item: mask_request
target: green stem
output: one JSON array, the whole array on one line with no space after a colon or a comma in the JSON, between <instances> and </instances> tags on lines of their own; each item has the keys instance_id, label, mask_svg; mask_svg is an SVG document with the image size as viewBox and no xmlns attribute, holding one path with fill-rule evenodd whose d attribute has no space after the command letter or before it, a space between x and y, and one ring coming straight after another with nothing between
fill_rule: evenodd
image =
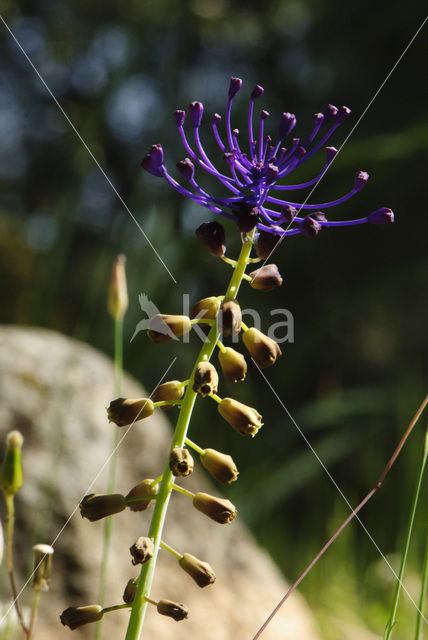
<instances>
[{"instance_id":1,"label":"green stem","mask_svg":"<svg viewBox=\"0 0 428 640\"><path fill-rule=\"evenodd\" d=\"M154 552L152 558L142 566L137 589L133 604L125 640L139 640L141 634L147 607L147 600L149 596L154 576L155 568L165 519L174 479L167 460L162 481L160 485L148 535L154 540ZM171 445L171 449L175 447L183 447L197 394L193 390L193 380L197 365L202 360L209 361L212 355L220 335L216 322L211 328L205 341L196 359L182 403ZM252 245L253 233L251 233L243 245L226 292L226 297L236 298L242 281L251 251Z\"/></svg>"},{"instance_id":2,"label":"green stem","mask_svg":"<svg viewBox=\"0 0 428 640\"><path fill-rule=\"evenodd\" d=\"M193 449L198 453L201 455L205 455L205 450L200 447L195 443L193 441L186 437L185 442L189 447Z\"/></svg>"},{"instance_id":3,"label":"green stem","mask_svg":"<svg viewBox=\"0 0 428 640\"><path fill-rule=\"evenodd\" d=\"M166 543L162 541L160 543L160 547L164 549L176 557L176 558L180 559L184 556L175 549Z\"/></svg>"},{"instance_id":4,"label":"green stem","mask_svg":"<svg viewBox=\"0 0 428 640\"><path fill-rule=\"evenodd\" d=\"M176 491L193 499L195 496L196 495L192 492L180 486L173 483L171 488Z\"/></svg>"},{"instance_id":5,"label":"green stem","mask_svg":"<svg viewBox=\"0 0 428 640\"><path fill-rule=\"evenodd\" d=\"M13 559L14 514L14 494L5 494L7 513L6 538L6 559L7 567L11 589L14 607L15 608L19 623L23 630L26 638L28 638L29 631L24 621L23 615L18 602L18 591L16 586Z\"/></svg>"},{"instance_id":6,"label":"green stem","mask_svg":"<svg viewBox=\"0 0 428 640\"><path fill-rule=\"evenodd\" d=\"M418 501L425 466L428 454L428 431L425 437L425 444L419 472L417 484L413 500L409 522L402 556L391 610L391 615L386 627L384 636L385 640L389 640L393 627L396 623L396 619L399 599L405 567L407 559L413 527Z\"/></svg>"},{"instance_id":7,"label":"green stem","mask_svg":"<svg viewBox=\"0 0 428 640\"><path fill-rule=\"evenodd\" d=\"M427 593L428 583L428 536L425 545L425 554L422 572L422 579L420 597L419 599L417 616L415 634L415 640L422 640L422 623Z\"/></svg>"},{"instance_id":8,"label":"green stem","mask_svg":"<svg viewBox=\"0 0 428 640\"><path fill-rule=\"evenodd\" d=\"M36 589L34 590L33 599L30 623L28 634L28 640L30 640L33 636L34 626L36 621L38 605L39 603L40 593L40 589Z\"/></svg>"},{"instance_id":9,"label":"green stem","mask_svg":"<svg viewBox=\"0 0 428 640\"><path fill-rule=\"evenodd\" d=\"M114 605L103 609L103 615L106 613L118 610L129 608L131 607L131 605L127 603L123 604L117 605Z\"/></svg>"}]
</instances>

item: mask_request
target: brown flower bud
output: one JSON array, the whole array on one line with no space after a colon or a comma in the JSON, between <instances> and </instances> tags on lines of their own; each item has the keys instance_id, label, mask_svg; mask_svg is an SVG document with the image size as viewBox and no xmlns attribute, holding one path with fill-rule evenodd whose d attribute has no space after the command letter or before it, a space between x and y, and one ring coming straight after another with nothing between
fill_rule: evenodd
<instances>
[{"instance_id":1,"label":"brown flower bud","mask_svg":"<svg viewBox=\"0 0 428 640\"><path fill-rule=\"evenodd\" d=\"M158 485L153 485L154 479L145 479L131 489L125 498L127 505L131 511L135 512L139 511L143 511L147 509L152 499L155 498L158 493ZM134 498L140 498L137 500Z\"/></svg>"},{"instance_id":2,"label":"brown flower bud","mask_svg":"<svg viewBox=\"0 0 428 640\"><path fill-rule=\"evenodd\" d=\"M267 264L254 271L249 274L252 279L250 285L253 289L264 291L270 291L282 285L283 280L276 265L274 264Z\"/></svg>"},{"instance_id":3,"label":"brown flower bud","mask_svg":"<svg viewBox=\"0 0 428 640\"><path fill-rule=\"evenodd\" d=\"M195 233L198 239L209 252L212 256L223 256L226 250L225 241L225 234L223 226L218 221L210 221L202 224L196 229Z\"/></svg>"},{"instance_id":4,"label":"brown flower bud","mask_svg":"<svg viewBox=\"0 0 428 640\"><path fill-rule=\"evenodd\" d=\"M255 327L250 328L243 334L242 339L250 354L257 364L262 369L268 367L275 363L277 358L282 355L279 345L272 339L264 334Z\"/></svg>"},{"instance_id":5,"label":"brown flower bud","mask_svg":"<svg viewBox=\"0 0 428 640\"><path fill-rule=\"evenodd\" d=\"M61 622L64 626L68 626L72 630L89 623L97 622L103 618L103 610L101 606L97 604L98 605L91 605L80 607L70 607L63 611L60 617Z\"/></svg>"},{"instance_id":6,"label":"brown flower bud","mask_svg":"<svg viewBox=\"0 0 428 640\"><path fill-rule=\"evenodd\" d=\"M193 502L194 507L215 521L221 524L230 523L235 517L237 512L235 507L229 500L220 498L204 493L199 492L194 495Z\"/></svg>"},{"instance_id":7,"label":"brown flower bud","mask_svg":"<svg viewBox=\"0 0 428 640\"><path fill-rule=\"evenodd\" d=\"M207 448L205 450L205 454L201 455L201 463L213 477L222 483L230 483L236 480L239 473L231 456L217 451L213 449Z\"/></svg>"},{"instance_id":8,"label":"brown flower bud","mask_svg":"<svg viewBox=\"0 0 428 640\"><path fill-rule=\"evenodd\" d=\"M119 254L113 264L107 303L108 310L113 319L122 319L125 314L128 307L128 296L125 269L126 258L123 254Z\"/></svg>"},{"instance_id":9,"label":"brown flower bud","mask_svg":"<svg viewBox=\"0 0 428 640\"><path fill-rule=\"evenodd\" d=\"M151 398L153 402L166 401L175 401L181 399L185 391L185 387L181 386L181 382L177 380L173 380L161 384L156 388L152 394ZM159 408L165 410L170 408L175 405L164 405Z\"/></svg>"},{"instance_id":10,"label":"brown flower bud","mask_svg":"<svg viewBox=\"0 0 428 640\"><path fill-rule=\"evenodd\" d=\"M241 329L242 315L239 303L233 298L225 298L222 303L219 315L219 329L223 336L237 335Z\"/></svg>"},{"instance_id":11,"label":"brown flower bud","mask_svg":"<svg viewBox=\"0 0 428 640\"><path fill-rule=\"evenodd\" d=\"M278 233L270 233L265 231L261 231L257 240L255 248L257 256L263 259L268 259L271 254L275 249L278 244L281 240L282 235L284 231L279 227L271 227L274 229L278 230Z\"/></svg>"},{"instance_id":12,"label":"brown flower bud","mask_svg":"<svg viewBox=\"0 0 428 640\"><path fill-rule=\"evenodd\" d=\"M169 466L174 476L182 476L184 477L190 475L193 471L194 461L188 449L175 447L171 450L169 461Z\"/></svg>"},{"instance_id":13,"label":"brown flower bud","mask_svg":"<svg viewBox=\"0 0 428 640\"><path fill-rule=\"evenodd\" d=\"M126 507L126 501L124 496L120 494L89 494L84 497L79 505L81 516L91 521L96 521L103 518L123 511Z\"/></svg>"},{"instance_id":14,"label":"brown flower bud","mask_svg":"<svg viewBox=\"0 0 428 640\"><path fill-rule=\"evenodd\" d=\"M154 550L154 544L151 538L140 536L136 541L129 549L132 557L132 564L135 565L139 564L143 564L152 558Z\"/></svg>"},{"instance_id":15,"label":"brown flower bud","mask_svg":"<svg viewBox=\"0 0 428 640\"><path fill-rule=\"evenodd\" d=\"M247 364L243 355L237 351L230 347L226 347L224 352L219 351L218 356L219 362L224 375L230 381L235 382L244 380L247 372Z\"/></svg>"},{"instance_id":16,"label":"brown flower bud","mask_svg":"<svg viewBox=\"0 0 428 640\"><path fill-rule=\"evenodd\" d=\"M32 588L43 591L48 591L52 567L52 557L54 550L52 546L45 544L38 544L33 546L34 558L34 569L32 579Z\"/></svg>"},{"instance_id":17,"label":"brown flower bud","mask_svg":"<svg viewBox=\"0 0 428 640\"><path fill-rule=\"evenodd\" d=\"M185 334L189 333L192 327L189 316L181 315L158 314L149 319L149 324L148 337L155 343L160 343L174 339L177 339Z\"/></svg>"},{"instance_id":18,"label":"brown flower bud","mask_svg":"<svg viewBox=\"0 0 428 640\"><path fill-rule=\"evenodd\" d=\"M23 441L23 436L19 431L15 430L8 433L6 440L6 452L0 470L0 489L7 495L13 495L17 493L23 484L22 456L21 452Z\"/></svg>"},{"instance_id":19,"label":"brown flower bud","mask_svg":"<svg viewBox=\"0 0 428 640\"><path fill-rule=\"evenodd\" d=\"M140 398L136 399L130 398L117 398L111 402L107 410L108 418L110 422L114 422L118 427L126 426L135 422L143 419L152 415L154 411L153 401L148 398Z\"/></svg>"},{"instance_id":20,"label":"brown flower bud","mask_svg":"<svg viewBox=\"0 0 428 640\"><path fill-rule=\"evenodd\" d=\"M186 553L179 559L179 564L194 580L201 588L208 586L214 583L216 578L215 574L211 567L208 563L202 561L190 554Z\"/></svg>"},{"instance_id":21,"label":"brown flower bud","mask_svg":"<svg viewBox=\"0 0 428 640\"><path fill-rule=\"evenodd\" d=\"M171 617L176 621L180 621L188 617L188 609L183 604L174 602L169 600L160 600L157 604L157 610L160 614Z\"/></svg>"},{"instance_id":22,"label":"brown flower bud","mask_svg":"<svg viewBox=\"0 0 428 640\"><path fill-rule=\"evenodd\" d=\"M200 361L196 368L194 379L193 390L203 397L217 393L219 379L218 374L214 366L210 362L204 361Z\"/></svg>"},{"instance_id":23,"label":"brown flower bud","mask_svg":"<svg viewBox=\"0 0 428 640\"><path fill-rule=\"evenodd\" d=\"M138 579L136 578L131 578L126 585L125 589L122 596L123 601L127 604L131 604L134 600L137 589L138 583Z\"/></svg>"},{"instance_id":24,"label":"brown flower bud","mask_svg":"<svg viewBox=\"0 0 428 640\"><path fill-rule=\"evenodd\" d=\"M254 436L262 425L261 421L262 417L257 411L257 410L231 398L224 398L217 406L219 413L237 432L243 435L249 435Z\"/></svg>"},{"instance_id":25,"label":"brown flower bud","mask_svg":"<svg viewBox=\"0 0 428 640\"><path fill-rule=\"evenodd\" d=\"M197 302L193 308L191 316L192 318L215 319L220 309L221 304L221 300L217 297L212 296L203 299ZM203 323L199 322L200 326L203 326Z\"/></svg>"}]
</instances>

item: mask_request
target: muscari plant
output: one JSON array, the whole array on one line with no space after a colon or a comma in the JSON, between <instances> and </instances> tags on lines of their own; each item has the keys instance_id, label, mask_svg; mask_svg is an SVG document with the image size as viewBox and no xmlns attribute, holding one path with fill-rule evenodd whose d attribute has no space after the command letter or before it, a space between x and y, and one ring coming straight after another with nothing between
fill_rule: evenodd
<instances>
[{"instance_id":1,"label":"muscari plant","mask_svg":"<svg viewBox=\"0 0 428 640\"><path fill-rule=\"evenodd\" d=\"M187 157L177 163L178 181L168 172L160 143L151 147L142 162L142 167L153 176L164 179L174 190L211 211L235 222L243 243L237 260L227 256L224 227L216 220L204 223L196 229L196 236L212 256L228 263L234 271L223 296L211 295L197 302L190 317L165 313L150 318L148 336L154 343L168 342L189 333L195 324L209 328L204 343L196 358L192 371L182 380L172 380L161 383L148 398L118 398L109 403L108 418L119 427L131 425L153 414L156 409L180 408L163 472L156 478L145 478L125 495L113 493L86 495L80 505L81 515L93 522L128 509L137 513L154 505L149 531L130 545L131 564L141 566L140 575L127 583L123 596L124 603L105 608L101 604L68 608L61 614L61 622L73 629L91 622L99 622L107 612L128 608L132 609L125 640L137 640L141 635L145 614L149 604L155 606L158 612L179 621L188 616L186 605L166 600L155 601L150 597L159 548L167 550L176 558L179 567L190 575L200 587L210 586L215 580L215 573L208 563L193 556L190 550L178 551L161 539L169 501L174 491L184 494L191 499L194 507L217 523L228 524L236 517L236 508L229 500L202 492L192 493L182 485L193 470L194 462L191 450L199 456L201 463L218 482L225 484L237 481L238 471L232 457L210 448L202 449L188 437L188 431L196 398L215 402L221 417L240 435L254 437L262 426L262 417L256 408L244 405L238 399L218 396L220 378L217 369L210 361L215 351L223 377L230 381L241 382L246 378L247 364L244 354L224 342L230 338L235 345L240 336L247 352L259 368L270 367L282 355L278 344L258 329L244 325L237 296L242 282L259 291L270 291L282 285L282 278L276 265L266 262L286 237L300 234L313 239L325 228L351 226L364 223L389 224L395 219L390 208L382 207L360 219L340 221L329 219L325 210L345 202L364 187L369 177L365 171L356 171L351 189L344 195L330 202L314 204L308 202L310 191L301 203L287 196L288 191L313 190L331 165L338 151L334 146L325 146L333 133L349 117L350 109L329 105L324 112L314 114L312 132L304 139L290 137L297 123L294 114L283 112L276 136L265 135L265 124L270 114L262 108L255 128L255 104L263 95L264 89L258 84L251 93L248 112L248 139L244 142L231 122L232 102L243 84L239 77L230 79L224 131L220 131L221 115L213 114L211 127L222 157L222 165L214 164L205 151L199 135L204 109L201 101L189 104L189 127L185 126L186 113L179 109L173 114ZM319 172L313 179L297 184L291 183L290 174L323 148L326 157ZM197 172L206 172L217 180L221 188L219 196L208 193L197 181ZM117 294L117 314L124 314ZM252 263L263 263L259 267L246 273Z\"/></svg>"}]
</instances>

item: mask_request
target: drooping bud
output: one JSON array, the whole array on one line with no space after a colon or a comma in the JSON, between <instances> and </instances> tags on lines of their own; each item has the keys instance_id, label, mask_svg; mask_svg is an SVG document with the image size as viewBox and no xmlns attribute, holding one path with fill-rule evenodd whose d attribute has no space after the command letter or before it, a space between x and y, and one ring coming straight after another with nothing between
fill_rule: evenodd
<instances>
[{"instance_id":1,"label":"drooping bud","mask_svg":"<svg viewBox=\"0 0 428 640\"><path fill-rule=\"evenodd\" d=\"M231 456L212 449L208 448L200 458L202 464L209 473L217 480L222 483L230 483L237 480L238 473L239 473Z\"/></svg>"},{"instance_id":2,"label":"drooping bud","mask_svg":"<svg viewBox=\"0 0 428 640\"><path fill-rule=\"evenodd\" d=\"M183 159L185 160L179 161L176 165L178 170L183 178L188 181L192 180L194 178L195 168L193 162L188 158Z\"/></svg>"},{"instance_id":3,"label":"drooping bud","mask_svg":"<svg viewBox=\"0 0 428 640\"><path fill-rule=\"evenodd\" d=\"M110 402L107 410L108 420L120 427L128 425L148 417L152 415L154 411L153 401L148 398L140 398L136 399L130 398L118 398Z\"/></svg>"},{"instance_id":4,"label":"drooping bud","mask_svg":"<svg viewBox=\"0 0 428 640\"><path fill-rule=\"evenodd\" d=\"M239 303L233 298L224 298L221 304L221 308L219 314L218 327L223 336L238 335L241 330L242 314Z\"/></svg>"},{"instance_id":5,"label":"drooping bud","mask_svg":"<svg viewBox=\"0 0 428 640\"><path fill-rule=\"evenodd\" d=\"M215 319L219 311L221 305L221 301L218 297L212 296L198 301L195 305L192 310L191 317L201 319ZM198 324L203 325L203 322Z\"/></svg>"},{"instance_id":6,"label":"drooping bud","mask_svg":"<svg viewBox=\"0 0 428 640\"><path fill-rule=\"evenodd\" d=\"M241 205L239 209L236 214L237 218L236 222L241 233L245 234L253 230L259 220L259 211L256 206L252 207L249 205Z\"/></svg>"},{"instance_id":7,"label":"drooping bud","mask_svg":"<svg viewBox=\"0 0 428 640\"><path fill-rule=\"evenodd\" d=\"M219 379L218 374L214 366L210 362L204 361L200 361L197 365L194 377L193 390L198 393L201 397L205 397L217 393Z\"/></svg>"},{"instance_id":8,"label":"drooping bud","mask_svg":"<svg viewBox=\"0 0 428 640\"><path fill-rule=\"evenodd\" d=\"M7 495L13 495L17 493L23 484L22 456L21 452L23 441L23 436L19 431L15 430L8 433L6 440L6 450L0 471L0 489Z\"/></svg>"},{"instance_id":9,"label":"drooping bud","mask_svg":"<svg viewBox=\"0 0 428 640\"><path fill-rule=\"evenodd\" d=\"M130 553L132 557L132 564L135 565L139 564L143 564L152 558L154 550L154 544L152 538L140 536L130 548Z\"/></svg>"},{"instance_id":10,"label":"drooping bud","mask_svg":"<svg viewBox=\"0 0 428 640\"><path fill-rule=\"evenodd\" d=\"M180 621L188 617L188 610L184 604L178 603L168 600L160 600L157 604L157 611L162 615L168 616L172 618L176 621Z\"/></svg>"},{"instance_id":11,"label":"drooping bud","mask_svg":"<svg viewBox=\"0 0 428 640\"><path fill-rule=\"evenodd\" d=\"M351 109L345 106L341 106L338 110L338 112L336 116L336 121L342 123L348 118L351 113Z\"/></svg>"},{"instance_id":12,"label":"drooping bud","mask_svg":"<svg viewBox=\"0 0 428 640\"><path fill-rule=\"evenodd\" d=\"M60 617L61 622L64 626L68 626L72 630L77 628L86 624L97 622L103 618L103 608L98 604L96 605L91 605L80 607L70 607L63 611Z\"/></svg>"},{"instance_id":13,"label":"drooping bud","mask_svg":"<svg viewBox=\"0 0 428 640\"><path fill-rule=\"evenodd\" d=\"M279 128L279 137L281 140L288 136L295 126L296 124L296 118L294 114L288 112L284 112L281 118Z\"/></svg>"},{"instance_id":14,"label":"drooping bud","mask_svg":"<svg viewBox=\"0 0 428 640\"><path fill-rule=\"evenodd\" d=\"M254 437L262 425L261 421L262 417L256 410L234 399L226 397L217 405L218 410L220 414L236 431L242 435L250 435Z\"/></svg>"},{"instance_id":15,"label":"drooping bud","mask_svg":"<svg viewBox=\"0 0 428 640\"><path fill-rule=\"evenodd\" d=\"M277 245L281 242L283 231L280 227L272 227L273 230L277 229L279 233L270 233L262 230L258 236L255 248L257 256L263 259L268 259L271 254L275 249Z\"/></svg>"},{"instance_id":16,"label":"drooping bud","mask_svg":"<svg viewBox=\"0 0 428 640\"><path fill-rule=\"evenodd\" d=\"M298 212L296 208L291 205L285 205L281 210L281 223L290 224L297 215Z\"/></svg>"},{"instance_id":17,"label":"drooping bud","mask_svg":"<svg viewBox=\"0 0 428 640\"><path fill-rule=\"evenodd\" d=\"M262 369L268 367L274 364L277 358L282 355L280 348L276 341L267 336L257 329L253 327L250 328L243 334L242 339L250 354L257 364Z\"/></svg>"},{"instance_id":18,"label":"drooping bud","mask_svg":"<svg viewBox=\"0 0 428 640\"><path fill-rule=\"evenodd\" d=\"M365 186L369 178L369 174L367 172L363 171L357 171L354 178L354 189L360 190L361 189Z\"/></svg>"},{"instance_id":19,"label":"drooping bud","mask_svg":"<svg viewBox=\"0 0 428 640\"><path fill-rule=\"evenodd\" d=\"M123 254L117 255L117 257L113 265L107 301L108 311L114 320L121 320L125 314L128 307L128 295L125 268L126 258Z\"/></svg>"},{"instance_id":20,"label":"drooping bud","mask_svg":"<svg viewBox=\"0 0 428 640\"><path fill-rule=\"evenodd\" d=\"M252 279L250 285L253 289L264 291L270 291L282 285L283 280L276 265L274 264L267 264L254 271L249 274Z\"/></svg>"},{"instance_id":21,"label":"drooping bud","mask_svg":"<svg viewBox=\"0 0 428 640\"><path fill-rule=\"evenodd\" d=\"M237 511L234 505L229 500L216 497L202 492L199 492L194 495L193 502L194 507L215 521L221 524L228 524L235 518Z\"/></svg>"},{"instance_id":22,"label":"drooping bud","mask_svg":"<svg viewBox=\"0 0 428 640\"><path fill-rule=\"evenodd\" d=\"M125 589L122 596L123 601L127 604L131 604L134 601L138 585L138 579L136 578L131 578L126 585Z\"/></svg>"},{"instance_id":23,"label":"drooping bud","mask_svg":"<svg viewBox=\"0 0 428 640\"><path fill-rule=\"evenodd\" d=\"M79 505L81 516L93 522L120 512L126 508L126 501L124 496L120 494L89 494L84 497Z\"/></svg>"},{"instance_id":24,"label":"drooping bud","mask_svg":"<svg viewBox=\"0 0 428 640\"><path fill-rule=\"evenodd\" d=\"M234 98L235 96L241 88L242 86L242 82L241 78L231 77L230 81L229 90L228 94L229 98Z\"/></svg>"},{"instance_id":25,"label":"drooping bud","mask_svg":"<svg viewBox=\"0 0 428 640\"><path fill-rule=\"evenodd\" d=\"M163 149L161 144L157 144L150 147L149 151L144 158L141 164L142 168L144 169L156 177L163 177L164 162L163 157Z\"/></svg>"},{"instance_id":26,"label":"drooping bud","mask_svg":"<svg viewBox=\"0 0 428 640\"><path fill-rule=\"evenodd\" d=\"M371 213L367 218L367 222L371 224L390 224L394 222L394 214L391 208L383 207Z\"/></svg>"},{"instance_id":27,"label":"drooping bud","mask_svg":"<svg viewBox=\"0 0 428 640\"><path fill-rule=\"evenodd\" d=\"M164 401L176 401L181 399L184 393L185 389L182 385L180 381L176 380L172 380L161 384L157 387L152 394L151 398L154 403ZM159 408L165 410L170 408L175 405L164 405Z\"/></svg>"},{"instance_id":28,"label":"drooping bud","mask_svg":"<svg viewBox=\"0 0 428 640\"><path fill-rule=\"evenodd\" d=\"M189 104L189 113L192 124L196 129L200 126L204 110L203 105L201 102L196 101Z\"/></svg>"},{"instance_id":29,"label":"drooping bud","mask_svg":"<svg viewBox=\"0 0 428 640\"><path fill-rule=\"evenodd\" d=\"M196 229L195 233L198 239L209 252L212 255L216 257L222 256L226 253L225 236L225 232L223 226L216 221L210 221L202 224Z\"/></svg>"},{"instance_id":30,"label":"drooping bud","mask_svg":"<svg viewBox=\"0 0 428 640\"><path fill-rule=\"evenodd\" d=\"M307 237L311 238L316 237L321 230L323 226L316 219L314 215L307 215L303 220L298 226L301 233Z\"/></svg>"},{"instance_id":31,"label":"drooping bud","mask_svg":"<svg viewBox=\"0 0 428 640\"><path fill-rule=\"evenodd\" d=\"M126 503L129 509L134 512L143 511L147 509L152 499L157 496L159 488L157 484L154 484L154 479L149 478L142 481L131 489L125 497Z\"/></svg>"},{"instance_id":32,"label":"drooping bud","mask_svg":"<svg viewBox=\"0 0 428 640\"><path fill-rule=\"evenodd\" d=\"M245 378L247 370L247 364L243 355L237 351L230 347L226 347L224 352L222 351L218 352L218 357L221 368L227 380L234 382L243 381Z\"/></svg>"},{"instance_id":33,"label":"drooping bud","mask_svg":"<svg viewBox=\"0 0 428 640\"><path fill-rule=\"evenodd\" d=\"M194 461L188 449L184 448L175 447L171 451L169 459L169 466L174 476L178 476L185 477L189 475L193 472Z\"/></svg>"},{"instance_id":34,"label":"drooping bud","mask_svg":"<svg viewBox=\"0 0 428 640\"><path fill-rule=\"evenodd\" d=\"M148 336L156 344L168 341L173 339L177 339L182 336L190 332L192 327L189 317L184 315L157 314L149 320L149 325Z\"/></svg>"},{"instance_id":35,"label":"drooping bud","mask_svg":"<svg viewBox=\"0 0 428 640\"><path fill-rule=\"evenodd\" d=\"M200 560L191 554L185 553L179 560L179 564L183 570L191 576L200 588L208 586L214 583L216 579L216 575L209 564Z\"/></svg>"},{"instance_id":36,"label":"drooping bud","mask_svg":"<svg viewBox=\"0 0 428 640\"><path fill-rule=\"evenodd\" d=\"M38 544L33 546L34 558L34 567L32 579L32 587L38 590L45 591L49 591L49 585L52 568L52 557L54 550L52 546L45 544Z\"/></svg>"}]
</instances>

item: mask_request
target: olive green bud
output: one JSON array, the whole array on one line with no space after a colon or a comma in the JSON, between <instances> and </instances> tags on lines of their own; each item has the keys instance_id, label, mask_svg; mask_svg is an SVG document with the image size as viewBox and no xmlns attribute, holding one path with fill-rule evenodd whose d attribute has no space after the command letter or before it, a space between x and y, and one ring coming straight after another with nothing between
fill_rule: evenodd
<instances>
[{"instance_id":1,"label":"olive green bud","mask_svg":"<svg viewBox=\"0 0 428 640\"><path fill-rule=\"evenodd\" d=\"M237 432L243 435L249 435L254 436L262 425L261 421L262 417L257 411L257 410L231 398L224 398L217 406L219 413Z\"/></svg>"},{"instance_id":2,"label":"olive green bud","mask_svg":"<svg viewBox=\"0 0 428 640\"><path fill-rule=\"evenodd\" d=\"M179 560L179 564L194 580L201 588L208 586L214 583L216 579L216 575L209 564L200 560L192 555L187 553L185 553Z\"/></svg>"},{"instance_id":3,"label":"olive green bud","mask_svg":"<svg viewBox=\"0 0 428 640\"><path fill-rule=\"evenodd\" d=\"M0 487L6 495L15 495L23 485L23 480L22 457L21 452L23 441L23 437L21 433L15 430L8 433L6 440L6 451L0 471Z\"/></svg>"},{"instance_id":4,"label":"olive green bud","mask_svg":"<svg viewBox=\"0 0 428 640\"><path fill-rule=\"evenodd\" d=\"M241 331L242 315L239 303L233 298L225 298L222 303L219 315L219 330L224 336L237 335Z\"/></svg>"},{"instance_id":5,"label":"olive green bud","mask_svg":"<svg viewBox=\"0 0 428 640\"><path fill-rule=\"evenodd\" d=\"M126 501L124 496L120 494L89 494L84 497L79 505L81 516L91 521L96 521L122 511L126 508Z\"/></svg>"},{"instance_id":6,"label":"olive green bud","mask_svg":"<svg viewBox=\"0 0 428 640\"><path fill-rule=\"evenodd\" d=\"M254 360L261 369L268 367L275 363L277 358L282 355L279 345L272 339L264 334L256 328L252 327L245 332L242 337L245 346Z\"/></svg>"},{"instance_id":7,"label":"olive green bud","mask_svg":"<svg viewBox=\"0 0 428 640\"><path fill-rule=\"evenodd\" d=\"M263 259L268 259L271 254L277 246L281 241L283 230L280 226L271 228L276 231L277 229L278 233L273 233L261 231L257 239L255 247L257 256Z\"/></svg>"},{"instance_id":8,"label":"olive green bud","mask_svg":"<svg viewBox=\"0 0 428 640\"><path fill-rule=\"evenodd\" d=\"M212 296L203 299L197 302L193 308L191 316L193 318L197 317L199 319L215 319L220 309L221 304L221 300L217 297ZM202 322L199 322L200 326L204 326Z\"/></svg>"},{"instance_id":9,"label":"olive green bud","mask_svg":"<svg viewBox=\"0 0 428 640\"><path fill-rule=\"evenodd\" d=\"M157 604L157 610L160 614L171 617L176 621L180 621L188 617L188 609L183 604L174 602L169 600L160 600Z\"/></svg>"},{"instance_id":10,"label":"olive green bud","mask_svg":"<svg viewBox=\"0 0 428 640\"><path fill-rule=\"evenodd\" d=\"M176 339L190 332L192 327L190 319L188 316L180 315L158 314L149 319L149 324L148 337L155 343L160 343L174 339Z\"/></svg>"},{"instance_id":11,"label":"olive green bud","mask_svg":"<svg viewBox=\"0 0 428 640\"><path fill-rule=\"evenodd\" d=\"M169 461L169 466L174 476L182 476L184 477L190 475L193 471L194 461L188 449L175 447L171 450Z\"/></svg>"},{"instance_id":12,"label":"olive green bud","mask_svg":"<svg viewBox=\"0 0 428 640\"><path fill-rule=\"evenodd\" d=\"M194 507L215 521L221 524L226 524L231 522L235 517L237 512L235 507L229 500L220 498L204 493L199 492L194 495L193 502Z\"/></svg>"},{"instance_id":13,"label":"olive green bud","mask_svg":"<svg viewBox=\"0 0 428 640\"><path fill-rule=\"evenodd\" d=\"M231 456L217 451L213 449L207 448L204 454L202 454L200 459L202 464L215 479L222 483L230 483L237 480L238 473L239 473Z\"/></svg>"},{"instance_id":14,"label":"olive green bud","mask_svg":"<svg viewBox=\"0 0 428 640\"><path fill-rule=\"evenodd\" d=\"M172 380L161 384L155 389L151 396L151 398L154 403L162 401L176 401L181 399L184 393L185 389L178 380ZM170 408L175 405L164 405L159 408L165 410Z\"/></svg>"},{"instance_id":15,"label":"olive green bud","mask_svg":"<svg viewBox=\"0 0 428 640\"><path fill-rule=\"evenodd\" d=\"M132 557L132 564L135 565L139 564L143 564L152 558L154 550L154 544L152 538L140 536L136 541L129 549Z\"/></svg>"},{"instance_id":16,"label":"olive green bud","mask_svg":"<svg viewBox=\"0 0 428 640\"><path fill-rule=\"evenodd\" d=\"M108 310L113 319L119 320L122 319L125 314L128 307L128 295L125 268L126 258L123 254L119 254L113 264L107 303Z\"/></svg>"},{"instance_id":17,"label":"olive green bud","mask_svg":"<svg viewBox=\"0 0 428 640\"><path fill-rule=\"evenodd\" d=\"M89 606L77 607L70 607L63 611L60 617L61 622L64 626L68 626L72 630L89 623L97 622L103 618L103 608L99 605L87 605Z\"/></svg>"},{"instance_id":18,"label":"olive green bud","mask_svg":"<svg viewBox=\"0 0 428 640\"><path fill-rule=\"evenodd\" d=\"M214 366L210 362L204 361L200 361L197 365L194 376L193 391L197 392L202 397L208 396L217 393L219 379L218 374Z\"/></svg>"},{"instance_id":19,"label":"olive green bud","mask_svg":"<svg viewBox=\"0 0 428 640\"><path fill-rule=\"evenodd\" d=\"M264 291L270 291L282 285L283 280L276 265L274 264L267 264L254 271L249 274L252 279L250 285L253 289Z\"/></svg>"},{"instance_id":20,"label":"olive green bud","mask_svg":"<svg viewBox=\"0 0 428 640\"><path fill-rule=\"evenodd\" d=\"M226 250L225 241L225 232L223 227L218 221L210 221L201 224L196 230L195 233L198 239L209 252L212 255L216 257L224 255Z\"/></svg>"},{"instance_id":21,"label":"olive green bud","mask_svg":"<svg viewBox=\"0 0 428 640\"><path fill-rule=\"evenodd\" d=\"M134 600L136 593L138 585L138 578L133 578L128 581L122 596L123 601L127 604L131 604Z\"/></svg>"},{"instance_id":22,"label":"olive green bud","mask_svg":"<svg viewBox=\"0 0 428 640\"><path fill-rule=\"evenodd\" d=\"M115 423L118 427L127 426L152 415L154 411L153 401L149 398L140 398L136 399L130 398L117 398L111 402L107 410L108 420Z\"/></svg>"},{"instance_id":23,"label":"olive green bud","mask_svg":"<svg viewBox=\"0 0 428 640\"><path fill-rule=\"evenodd\" d=\"M131 511L135 512L139 511L143 511L147 509L152 499L157 496L159 488L157 484L153 485L154 479L145 479L131 489L125 498L127 505Z\"/></svg>"},{"instance_id":24,"label":"olive green bud","mask_svg":"<svg viewBox=\"0 0 428 640\"><path fill-rule=\"evenodd\" d=\"M52 546L45 544L38 544L33 546L34 558L34 567L32 579L32 588L43 591L48 591L52 567L52 557L54 550Z\"/></svg>"},{"instance_id":25,"label":"olive green bud","mask_svg":"<svg viewBox=\"0 0 428 640\"><path fill-rule=\"evenodd\" d=\"M225 351L219 351L218 356L219 362L224 375L228 380L233 382L242 381L245 379L247 371L247 364L243 355L237 351L230 347L225 347Z\"/></svg>"}]
</instances>

